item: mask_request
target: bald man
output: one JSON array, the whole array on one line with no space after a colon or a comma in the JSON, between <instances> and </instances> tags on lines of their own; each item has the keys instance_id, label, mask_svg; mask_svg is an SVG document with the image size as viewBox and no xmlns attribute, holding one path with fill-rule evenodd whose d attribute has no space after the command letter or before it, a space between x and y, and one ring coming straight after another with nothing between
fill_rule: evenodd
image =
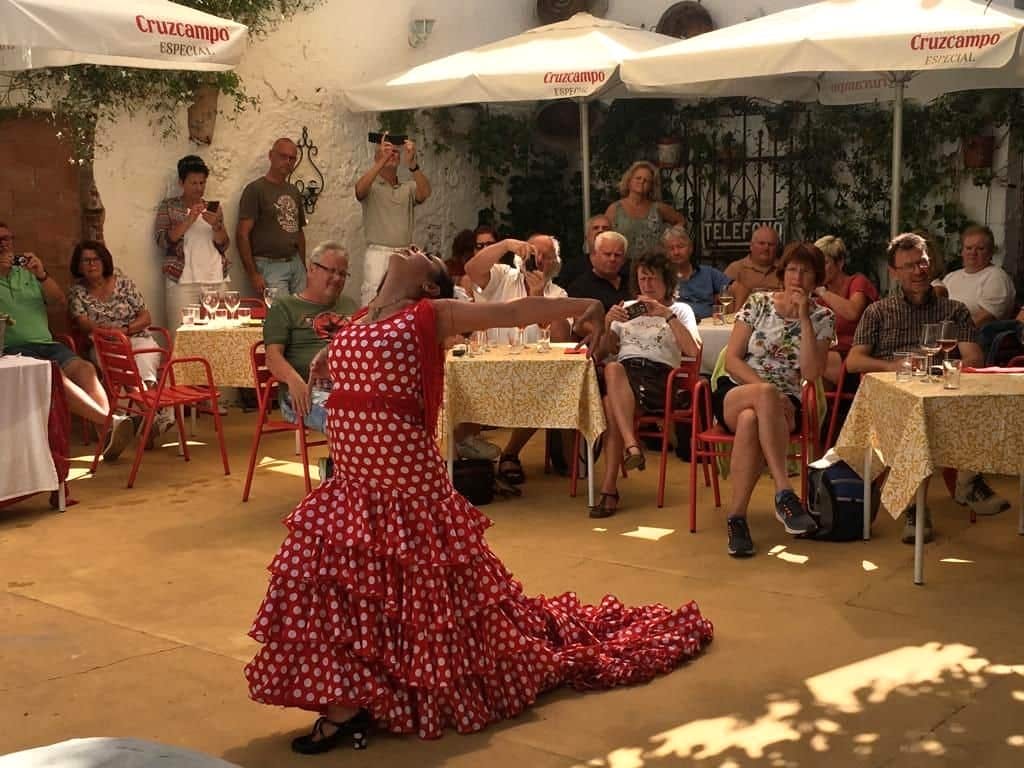
<instances>
[{"instance_id":1,"label":"bald man","mask_svg":"<svg viewBox=\"0 0 1024 768\"><path fill-rule=\"evenodd\" d=\"M274 289L280 296L295 294L303 290L306 284L306 246L303 228L306 224L302 198L297 188L288 181L298 159L298 148L290 138L278 138L268 153L269 169L264 176L251 182L244 188L239 207L239 219L236 232L236 241L243 265L255 290L261 295L266 288Z\"/></svg>"},{"instance_id":2,"label":"bald man","mask_svg":"<svg viewBox=\"0 0 1024 768\"><path fill-rule=\"evenodd\" d=\"M723 274L732 281L732 293L735 298L734 311L740 308L751 293L758 291L775 290L782 286L776 274L779 238L775 229L769 226L761 226L753 231L747 256L728 265Z\"/></svg>"}]
</instances>

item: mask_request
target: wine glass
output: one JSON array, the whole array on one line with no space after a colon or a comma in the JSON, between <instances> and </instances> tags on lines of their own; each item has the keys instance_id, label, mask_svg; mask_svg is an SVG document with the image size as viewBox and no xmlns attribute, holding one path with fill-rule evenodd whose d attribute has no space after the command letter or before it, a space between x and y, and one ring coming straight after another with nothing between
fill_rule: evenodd
<instances>
[{"instance_id":1,"label":"wine glass","mask_svg":"<svg viewBox=\"0 0 1024 768\"><path fill-rule=\"evenodd\" d=\"M232 290L224 292L224 304L229 313L229 317L232 318L236 317L236 314L241 302L239 291Z\"/></svg>"},{"instance_id":2,"label":"wine glass","mask_svg":"<svg viewBox=\"0 0 1024 768\"><path fill-rule=\"evenodd\" d=\"M268 311L271 307L275 298L276 298L277 290L275 287L265 287L263 294L263 299Z\"/></svg>"},{"instance_id":3,"label":"wine glass","mask_svg":"<svg viewBox=\"0 0 1024 768\"><path fill-rule=\"evenodd\" d=\"M940 328L938 338L938 342L943 353L943 370L945 370L945 365L949 358L949 352L953 350L958 344L956 325L953 321L948 320L938 323Z\"/></svg>"},{"instance_id":4,"label":"wine glass","mask_svg":"<svg viewBox=\"0 0 1024 768\"><path fill-rule=\"evenodd\" d=\"M931 323L923 325L920 342L920 348L926 354L925 367L925 375L922 381L929 382L934 382L931 373L931 368L932 356L941 350L941 346L939 340L940 336L941 324L937 323Z\"/></svg>"},{"instance_id":5,"label":"wine glass","mask_svg":"<svg viewBox=\"0 0 1024 768\"><path fill-rule=\"evenodd\" d=\"M730 292L730 287L726 286L718 296L718 301L722 306L722 312L723 320L728 313L729 307L733 304L734 298Z\"/></svg>"},{"instance_id":6,"label":"wine glass","mask_svg":"<svg viewBox=\"0 0 1024 768\"><path fill-rule=\"evenodd\" d=\"M214 288L204 288L202 294L202 303L207 313L208 318L213 319L216 309L220 303L220 295L218 290Z\"/></svg>"}]
</instances>

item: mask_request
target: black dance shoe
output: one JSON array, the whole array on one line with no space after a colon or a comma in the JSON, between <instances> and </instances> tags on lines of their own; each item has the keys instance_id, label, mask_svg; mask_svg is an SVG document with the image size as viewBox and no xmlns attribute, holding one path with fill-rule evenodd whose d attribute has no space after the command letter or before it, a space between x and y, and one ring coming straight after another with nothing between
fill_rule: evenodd
<instances>
[{"instance_id":1,"label":"black dance shoe","mask_svg":"<svg viewBox=\"0 0 1024 768\"><path fill-rule=\"evenodd\" d=\"M309 734L294 739L291 743L291 747L294 752L301 754L320 754L331 750L349 740L353 749L359 750L366 749L368 742L368 734L372 724L372 719L366 710L361 709L358 713L348 720L341 722L333 721L324 716L318 718ZM323 730L325 725L334 726L336 730L329 736L324 735Z\"/></svg>"}]
</instances>

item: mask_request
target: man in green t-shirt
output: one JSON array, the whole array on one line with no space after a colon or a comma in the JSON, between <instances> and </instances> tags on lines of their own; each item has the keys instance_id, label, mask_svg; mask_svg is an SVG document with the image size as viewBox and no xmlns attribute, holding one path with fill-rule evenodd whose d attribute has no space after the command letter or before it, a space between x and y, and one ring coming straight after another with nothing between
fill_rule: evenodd
<instances>
[{"instance_id":1,"label":"man in green t-shirt","mask_svg":"<svg viewBox=\"0 0 1024 768\"><path fill-rule=\"evenodd\" d=\"M329 391L317 387L310 391L306 384L312 359L328 342L317 335L313 327L313 320L324 311L349 316L356 310L356 302L342 294L349 272L349 257L345 248L337 242L329 241L316 246L307 263L306 287L297 294L275 299L268 313L263 329L267 366L281 385L281 410L284 417L293 422L297 421L296 413L301 413L306 427L326 433L326 412L324 407Z\"/></svg>"}]
</instances>

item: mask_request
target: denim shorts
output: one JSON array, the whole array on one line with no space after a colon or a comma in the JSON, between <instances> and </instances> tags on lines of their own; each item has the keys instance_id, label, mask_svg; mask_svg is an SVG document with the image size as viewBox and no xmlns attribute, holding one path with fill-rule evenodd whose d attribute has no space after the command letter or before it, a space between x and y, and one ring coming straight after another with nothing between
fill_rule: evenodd
<instances>
[{"instance_id":1,"label":"denim shorts","mask_svg":"<svg viewBox=\"0 0 1024 768\"><path fill-rule=\"evenodd\" d=\"M47 343L30 343L21 345L5 347L5 354L18 354L28 357L57 362L62 369L66 368L69 363L81 359L66 346L58 342L51 342Z\"/></svg>"},{"instance_id":2,"label":"denim shorts","mask_svg":"<svg viewBox=\"0 0 1024 768\"><path fill-rule=\"evenodd\" d=\"M326 434L327 416L325 405L330 393L329 389L313 388L310 413L304 419L305 426L316 431ZM292 423L297 423L297 416L289 392L279 399L279 405L283 418Z\"/></svg>"}]
</instances>

